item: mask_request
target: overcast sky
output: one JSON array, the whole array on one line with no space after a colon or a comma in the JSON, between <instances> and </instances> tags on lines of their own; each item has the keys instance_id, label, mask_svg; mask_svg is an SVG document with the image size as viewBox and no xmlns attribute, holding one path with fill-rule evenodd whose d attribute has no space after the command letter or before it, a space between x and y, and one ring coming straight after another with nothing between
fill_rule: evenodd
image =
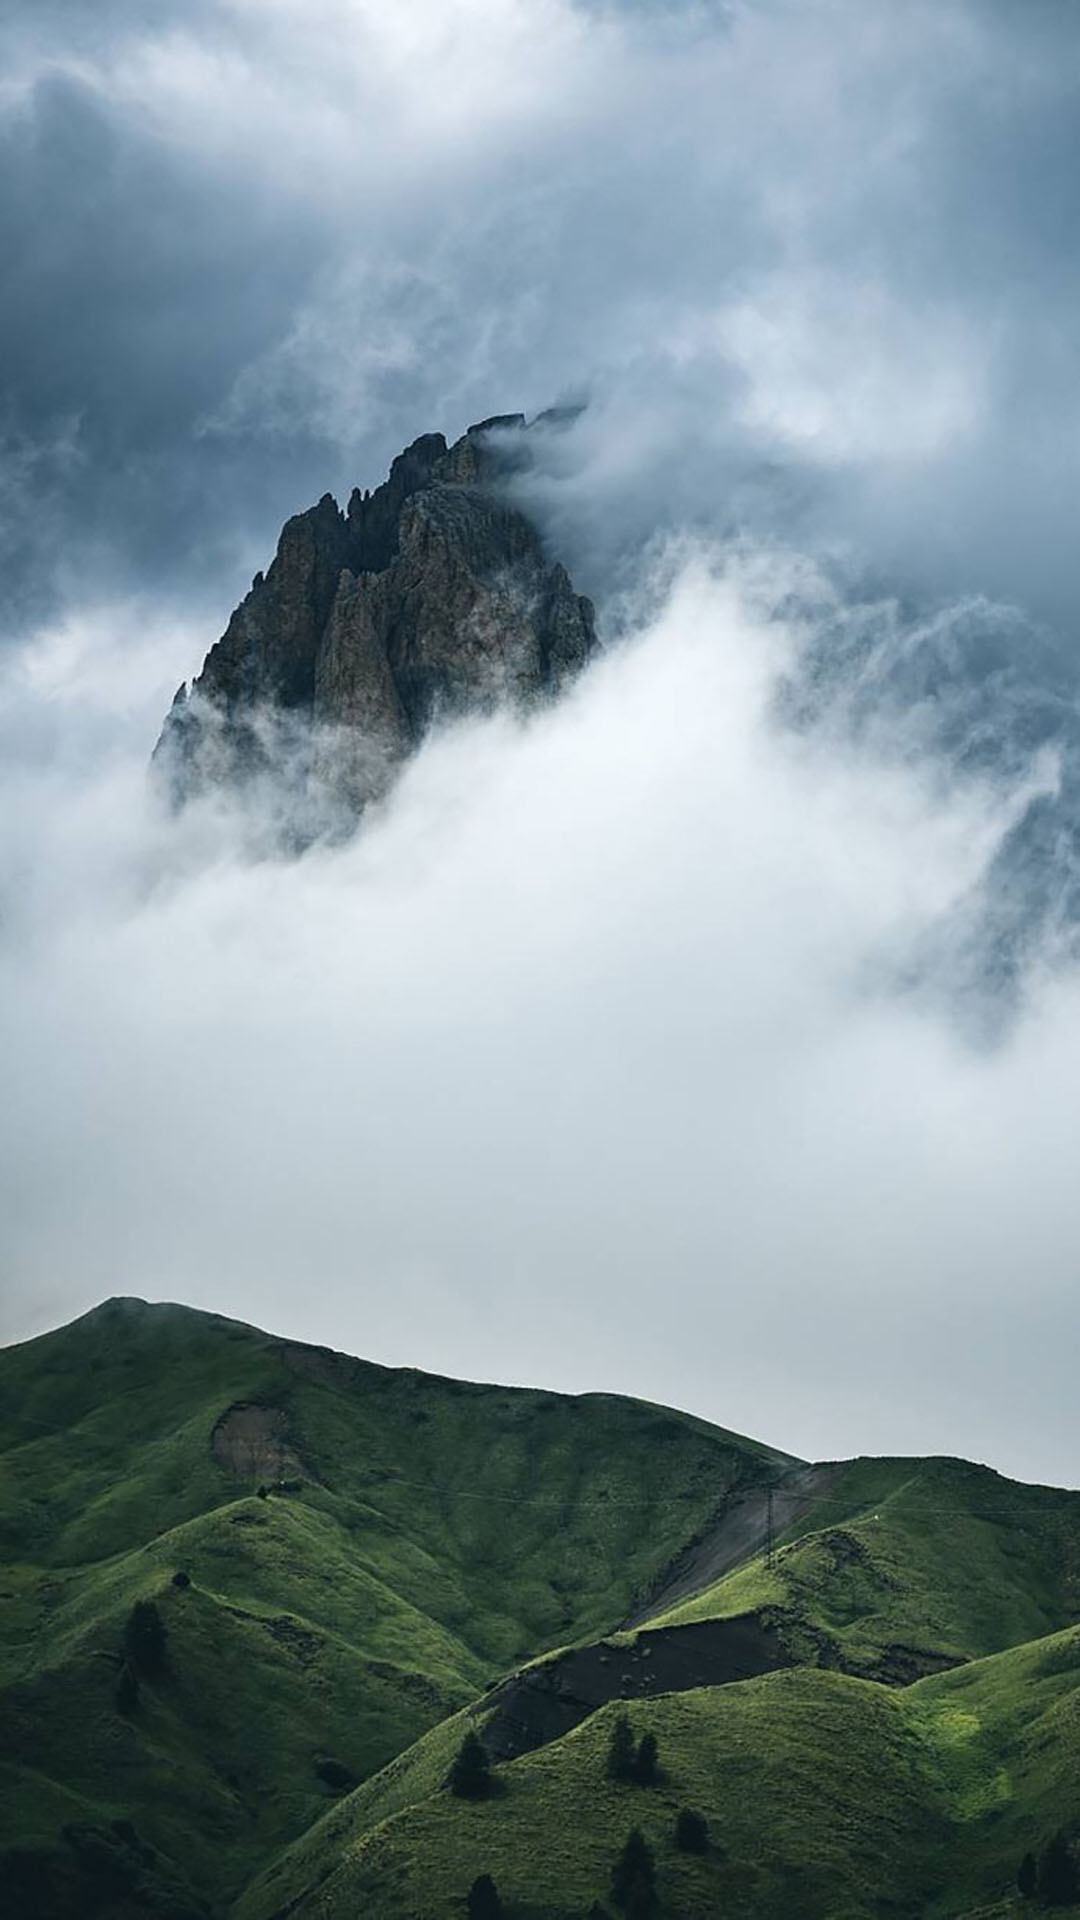
<instances>
[{"instance_id":1,"label":"overcast sky","mask_svg":"<svg viewBox=\"0 0 1080 1920\"><path fill-rule=\"evenodd\" d=\"M20 1339L118 1292L184 1300L398 1365L668 1400L807 1456L955 1451L1030 1477L1079 1483L1076 1087L1080 1080L1080 984L1035 910L1006 1019L989 1021L976 981L1008 838L1033 797L1068 789L1053 729L1076 727L1080 450L1080 17L1072 0L403 0L393 8L360 0L13 0L0 27L0 1060L0 1338ZM491 721L436 738L351 845L288 862L251 856L250 819L161 817L144 772L174 686L194 672L291 511L377 480L416 434L566 399L589 404L528 485L527 503L598 608L606 652L561 708L526 727ZM790 726L792 685L826 692Z\"/></svg>"}]
</instances>

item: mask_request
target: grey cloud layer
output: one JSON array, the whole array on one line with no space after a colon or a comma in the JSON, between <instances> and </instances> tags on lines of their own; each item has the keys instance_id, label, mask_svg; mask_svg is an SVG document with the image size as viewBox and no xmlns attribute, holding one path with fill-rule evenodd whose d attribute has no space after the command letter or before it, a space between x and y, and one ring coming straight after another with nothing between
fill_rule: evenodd
<instances>
[{"instance_id":1,"label":"grey cloud layer","mask_svg":"<svg viewBox=\"0 0 1080 1920\"><path fill-rule=\"evenodd\" d=\"M412 433L589 388L612 415L608 438L624 455L614 501L594 470L590 496L601 533L637 512L771 521L920 590L1004 593L1067 625L1074 591L1068 503L1076 486L1077 112L1080 29L1071 8L768 1L722 9L575 9L563 0L466 0L388 10L324 0L309 10L221 1L167 11L27 9L6 28L9 81L3 107L6 255L20 261L1 341L9 388L0 412L24 501L9 578L24 620L55 577L57 535L78 567L182 588L197 577L225 596L287 511L329 486L373 479Z\"/></svg>"},{"instance_id":2,"label":"grey cloud layer","mask_svg":"<svg viewBox=\"0 0 1080 1920\"><path fill-rule=\"evenodd\" d=\"M156 9L42 3L0 23L0 247L14 265L1 319L0 1037L10 1095L0 1116L5 1334L15 1337L118 1289L176 1295L405 1363L665 1396L803 1451L953 1448L1054 1478L1070 1471L1076 1215L1069 1137L1080 1020L1073 974L1047 965L1047 934L1076 862L1040 859L1022 1018L991 1050L911 983L931 971L962 983L975 901L1035 868L1002 865L1023 830L1058 850L1080 759L1075 652L1080 24L1071 1L788 0L696 7L533 0L190 0ZM494 723L435 741L354 845L291 865L242 858L234 820L198 816L178 831L155 815L142 776L165 700L203 655L285 516L329 488L375 483L406 440L498 411L587 395L590 407L520 484L613 636L628 635L561 711L524 732Z\"/></svg>"}]
</instances>

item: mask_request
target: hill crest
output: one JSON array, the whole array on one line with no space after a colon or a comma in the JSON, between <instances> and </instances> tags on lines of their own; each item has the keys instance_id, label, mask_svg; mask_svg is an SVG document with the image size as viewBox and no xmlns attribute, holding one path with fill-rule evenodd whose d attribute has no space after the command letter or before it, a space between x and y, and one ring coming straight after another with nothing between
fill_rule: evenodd
<instances>
[{"instance_id":1,"label":"hill crest","mask_svg":"<svg viewBox=\"0 0 1080 1920\"><path fill-rule=\"evenodd\" d=\"M876 1738L894 1770L923 1722L919 1690L956 1678L1080 1622L1080 1494L1020 1486L961 1461L868 1460L811 1467L688 1415L620 1396L499 1387L386 1368L190 1308L117 1297L57 1331L0 1352L0 1892L44 1920L80 1920L98 1873L114 1876L117 1920L155 1908L182 1920L232 1913L268 1915L295 1898L297 1915L347 1916L365 1901L388 1920L453 1911L469 1846L443 1793L447 1754L470 1723L490 1739L525 1853L499 1853L510 1879L540 1845L549 1808L585 1791L580 1770L621 1701L643 1727L654 1714L679 1770L702 1792L713 1702L737 1742L766 1725L783 1747L784 1713L794 1711L809 1795L815 1724L845 1724L864 1754ZM166 1631L167 1665L123 1692L125 1624L137 1602L154 1606ZM934 1741L946 1740L959 1695L926 1695ZM895 1775L915 1831L931 1804ZM1011 1674L1044 1672L1037 1656L1001 1670L1015 1727ZM601 1894L587 1848L572 1877ZM910 1696L911 1713L858 1702ZM752 1912L785 1913L775 1889ZM815 1760L823 1784L834 1761L826 1744ZM618 1809L597 1798L600 1825Z\"/></svg>"}]
</instances>

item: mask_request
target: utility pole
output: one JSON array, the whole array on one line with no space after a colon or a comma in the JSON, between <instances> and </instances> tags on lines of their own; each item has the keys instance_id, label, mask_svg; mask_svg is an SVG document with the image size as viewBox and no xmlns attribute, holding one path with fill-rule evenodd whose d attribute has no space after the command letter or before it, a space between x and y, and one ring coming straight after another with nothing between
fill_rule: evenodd
<instances>
[{"instance_id":1,"label":"utility pole","mask_svg":"<svg viewBox=\"0 0 1080 1920\"><path fill-rule=\"evenodd\" d=\"M774 1564L774 1520L773 1505L774 1495L772 1486L768 1486L766 1497L766 1540L765 1563L767 1568L771 1569Z\"/></svg>"}]
</instances>

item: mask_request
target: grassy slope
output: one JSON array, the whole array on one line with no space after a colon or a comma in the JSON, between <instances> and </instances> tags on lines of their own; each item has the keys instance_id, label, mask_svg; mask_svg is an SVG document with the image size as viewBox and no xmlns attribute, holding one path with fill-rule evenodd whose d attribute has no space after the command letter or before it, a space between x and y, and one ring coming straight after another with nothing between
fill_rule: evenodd
<instances>
[{"instance_id":1,"label":"grassy slope","mask_svg":"<svg viewBox=\"0 0 1080 1920\"><path fill-rule=\"evenodd\" d=\"M1037 1640L1080 1615L1080 1496L1014 1485L959 1461L856 1462L765 1569L759 1559L664 1616L674 1622L776 1607L795 1646L872 1672L883 1650L900 1644L969 1657L1015 1649L898 1692L819 1667L633 1706L634 1723L659 1733L668 1782L653 1792L609 1786L602 1773L612 1707L555 1744L504 1768L506 1791L488 1807L456 1803L441 1786L472 1701L491 1677L550 1646L609 1632L740 1476L760 1475L777 1457L695 1421L638 1403L474 1387L345 1361L183 1310L120 1303L0 1359L0 1835L51 1846L64 1822L131 1818L164 1856L150 1871L155 1897L181 1876L218 1906L251 1879L237 1913L264 1920L295 1898L297 1916L453 1914L474 1874L491 1869L521 1917L578 1914L606 1893L611 1860L633 1820L656 1844L667 1913L750 1915L988 1912L1024 1849L1075 1816L1080 1657L1073 1634ZM222 1412L239 1400L277 1407L315 1481L264 1501L213 1463L209 1438ZM155 1596L168 1622L172 1669L129 1722L114 1711L117 1651L125 1613L137 1596ZM721 1847L702 1863L676 1854L669 1841L675 1809L688 1802L706 1812ZM330 1801L313 1764L330 1753L366 1782L345 1800Z\"/></svg>"},{"instance_id":2,"label":"grassy slope","mask_svg":"<svg viewBox=\"0 0 1080 1920\"><path fill-rule=\"evenodd\" d=\"M565 1920L608 1894L611 1864L631 1824L640 1824L656 1850L663 1913L691 1920L713 1913L734 1920L859 1920L868 1915L958 1915L998 1900L1025 1849L1076 1818L1077 1733L1080 1726L1080 1632L1070 1631L898 1690L819 1669L800 1669L725 1688L667 1697L630 1709L636 1732L650 1726L658 1735L666 1780L655 1789L614 1786L603 1775L613 1708L606 1708L561 1741L501 1769L503 1793L480 1806L458 1803L440 1784L462 1723L440 1729L341 1805L240 1902L237 1920L266 1920L292 1899L294 1920L347 1920L360 1911L388 1920L450 1920L475 1874L491 1871L516 1920ZM681 1805L695 1806L708 1817L714 1848L703 1861L677 1853L671 1841L675 1813Z\"/></svg>"},{"instance_id":3,"label":"grassy slope","mask_svg":"<svg viewBox=\"0 0 1080 1920\"><path fill-rule=\"evenodd\" d=\"M25 1844L52 1844L63 1820L131 1818L203 1895L224 1898L327 1807L313 1763L329 1753L363 1778L516 1660L613 1626L740 1477L759 1475L777 1456L691 1419L635 1402L462 1385L289 1347L253 1330L182 1309L115 1302L62 1331L0 1355L0 1832ZM214 1464L209 1437L227 1407L246 1400L282 1410L292 1444L316 1479L265 1501ZM155 1597L167 1620L172 1655L167 1680L146 1688L134 1720L115 1713L116 1664L124 1617L136 1597ZM192 1578L186 1592L171 1583L179 1567Z\"/></svg>"},{"instance_id":4,"label":"grassy slope","mask_svg":"<svg viewBox=\"0 0 1080 1920\"><path fill-rule=\"evenodd\" d=\"M725 1839L729 1860L703 1867L666 1852L670 1911L762 1914L876 1911L874 1890L896 1883L896 1912L922 1912L950 1859L962 1861L957 1885L973 1892L1006 1882L1021 1852L1078 1812L1072 1794L1080 1711L1077 1639L1039 1639L1080 1617L1080 1495L1019 1485L960 1461L855 1462L779 1550L772 1570L758 1559L660 1617L664 1624L733 1616L759 1606L777 1609L796 1651L872 1670L885 1650L900 1644L975 1662L900 1692L818 1669L633 1707L638 1726L654 1725L664 1743L670 1789L642 1798L607 1786L597 1766L614 1709L607 1709L566 1739L505 1769L508 1791L495 1810L464 1808L439 1790L463 1722L441 1727L347 1801L280 1861L240 1908L245 1920L260 1920L329 1877L298 1911L332 1920L363 1896L381 1913L448 1913L475 1872L497 1869L526 1914L583 1912L603 1892L624 1811L649 1809L658 1844L680 1801L702 1806Z\"/></svg>"},{"instance_id":5,"label":"grassy slope","mask_svg":"<svg viewBox=\"0 0 1080 1920\"><path fill-rule=\"evenodd\" d=\"M837 1646L847 1666L872 1671L883 1648L899 1645L970 1659L1039 1637L1080 1619L1080 1493L1011 1483L990 1470L953 1459L857 1461L833 1486L828 1498L800 1521L796 1538L780 1546L770 1571L759 1558L661 1616L664 1624L732 1616L762 1605L779 1608L793 1624L808 1622Z\"/></svg>"}]
</instances>

